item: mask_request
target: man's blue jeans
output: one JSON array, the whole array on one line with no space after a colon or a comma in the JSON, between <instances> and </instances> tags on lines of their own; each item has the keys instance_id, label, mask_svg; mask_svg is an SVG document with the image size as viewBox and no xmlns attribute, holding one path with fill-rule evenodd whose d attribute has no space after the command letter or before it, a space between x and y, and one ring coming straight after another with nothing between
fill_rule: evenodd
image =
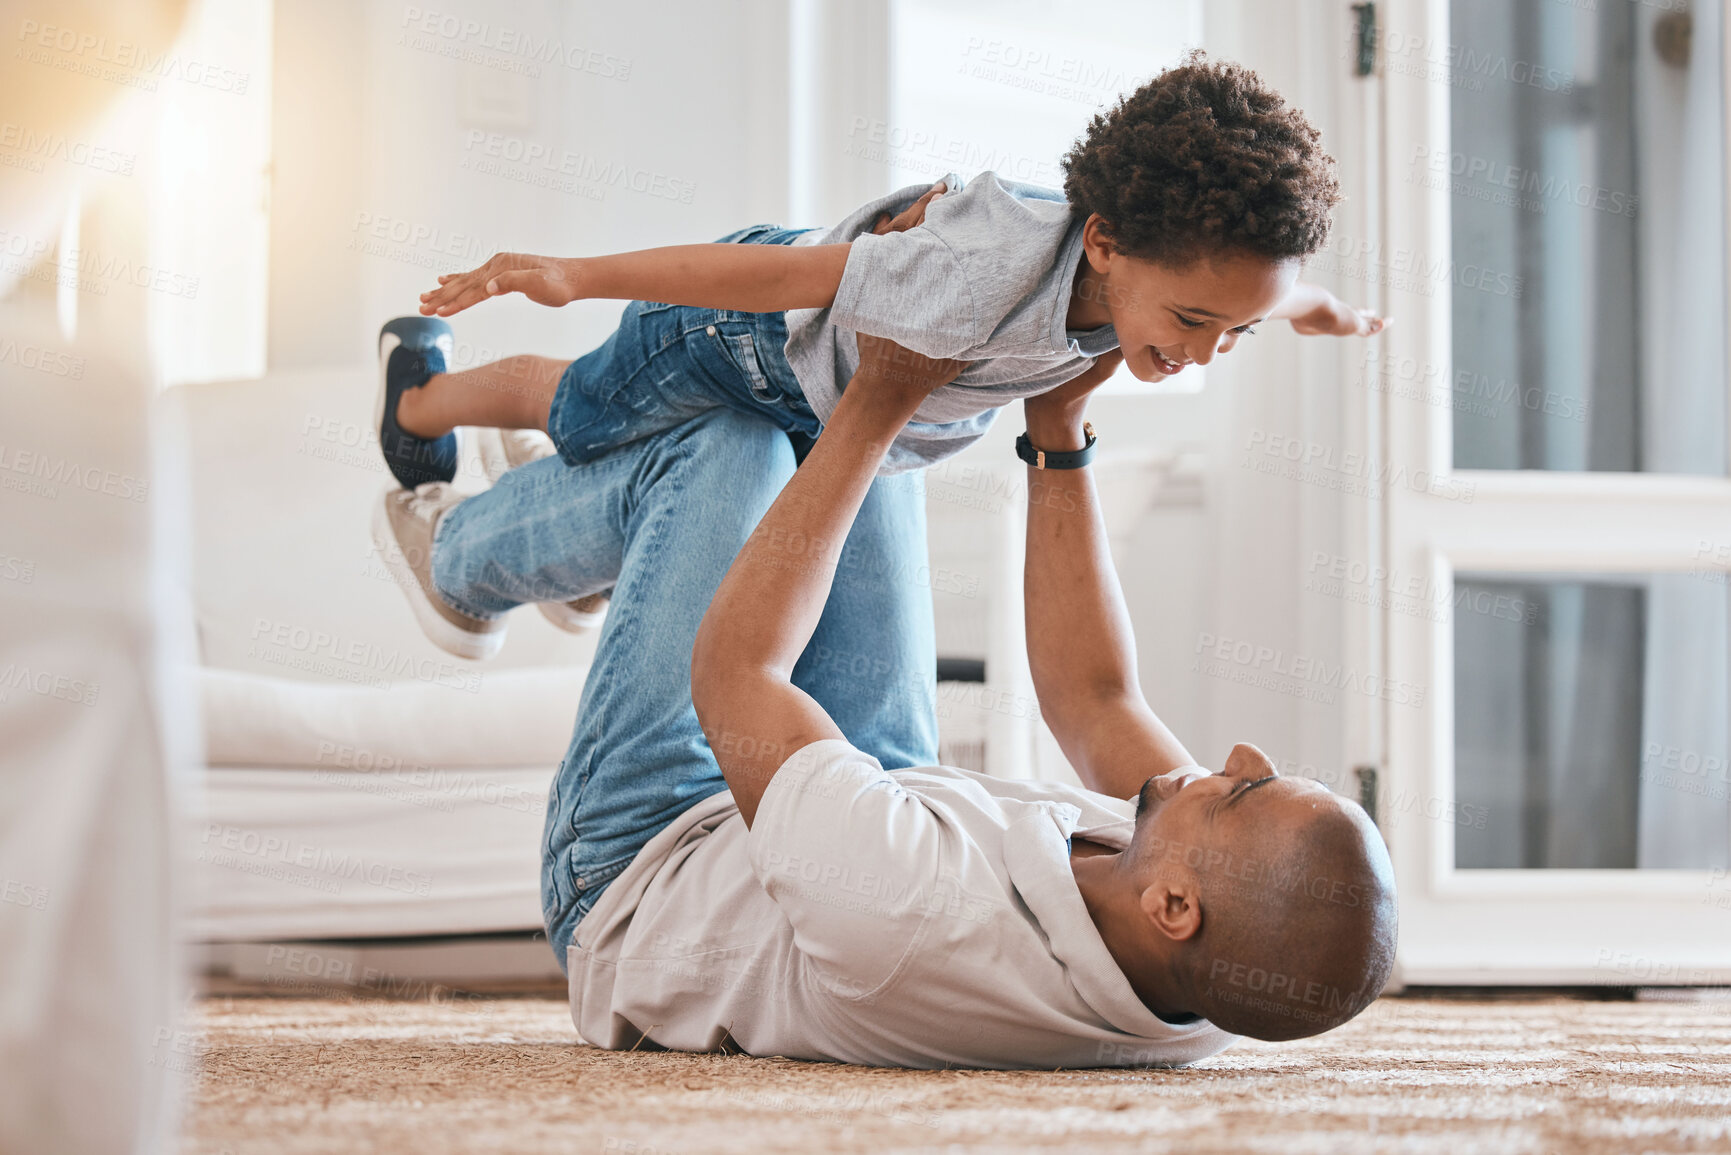
<instances>
[{"instance_id":1,"label":"man's blue jeans","mask_svg":"<svg viewBox=\"0 0 1731 1155\"><path fill-rule=\"evenodd\" d=\"M494 616L531 600L566 600L613 588L612 603L580 704L573 738L550 792L542 851L542 915L560 966L576 925L645 843L693 803L727 788L690 705L690 657L697 627L729 565L796 467L793 443L771 419L713 407L669 430L647 435L579 465L554 456L509 472L490 490L462 503L443 517L432 555L434 586L452 605L477 616ZM827 710L850 741L892 768L936 763L935 648L927 572L923 478L917 473L876 479L846 543L826 609L793 679Z\"/></svg>"}]
</instances>

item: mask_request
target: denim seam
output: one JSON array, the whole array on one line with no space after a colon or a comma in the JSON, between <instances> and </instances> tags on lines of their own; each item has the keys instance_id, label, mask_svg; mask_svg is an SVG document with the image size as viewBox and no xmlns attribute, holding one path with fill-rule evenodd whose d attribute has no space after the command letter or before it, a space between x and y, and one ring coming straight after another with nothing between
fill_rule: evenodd
<instances>
[{"instance_id":1,"label":"denim seam","mask_svg":"<svg viewBox=\"0 0 1731 1155\"><path fill-rule=\"evenodd\" d=\"M690 310L687 317L660 334L658 341L646 351L628 375L603 394L582 389L586 396L581 407L591 414L579 424L566 419L573 406L561 403L566 388L583 389L568 378L576 363L565 372L550 408L549 432L566 464L579 464L596 459L590 442L595 430L607 428L609 414L623 414L624 424L639 411L622 396L641 390L643 380L663 382L677 378L659 373L663 355L686 349L693 338L712 342L711 351L744 379L745 393L776 424L789 420L812 427L800 431L814 437L823 427L789 365L785 380L765 364L759 349L764 347L749 314L737 315L725 310ZM750 341L752 366L742 366L732 345L736 338L707 332L720 323L741 324L748 330L742 336ZM758 382L781 395L774 400L764 398L757 390ZM659 305L655 311L685 307Z\"/></svg>"},{"instance_id":2,"label":"denim seam","mask_svg":"<svg viewBox=\"0 0 1731 1155\"><path fill-rule=\"evenodd\" d=\"M639 387L639 383L664 356L679 346L690 332L701 331L702 326L694 330L684 330L674 338L660 344L650 351L623 381L602 399L599 406L597 420L587 423L590 427L600 422L625 393ZM623 403L626 409L635 412L630 403ZM564 435L570 437L568 429Z\"/></svg>"},{"instance_id":3,"label":"denim seam","mask_svg":"<svg viewBox=\"0 0 1731 1155\"><path fill-rule=\"evenodd\" d=\"M592 742L581 750L581 766L573 768L571 796L568 805L561 799L564 821L554 828L543 850L543 859L553 859L549 873L560 907L548 921L549 926L564 919L580 903L582 895L575 887L575 859L581 848L578 826L580 807L593 773L596 745ZM617 630L621 619L629 623L630 607L613 607L610 611L609 629ZM598 700L591 699L587 704L590 710L606 711L611 701L610 695L601 695ZM555 856L552 837L562 833L565 838L562 849ZM597 721L596 732L605 732L605 714L599 714ZM564 780L566 763L562 761L558 778Z\"/></svg>"},{"instance_id":4,"label":"denim seam","mask_svg":"<svg viewBox=\"0 0 1731 1155\"><path fill-rule=\"evenodd\" d=\"M577 889L573 880L574 897L570 908L581 912L579 918L586 918L600 900L612 882L627 869L641 851L641 847L622 858L598 867L586 868L582 877L585 884L581 890Z\"/></svg>"},{"instance_id":5,"label":"denim seam","mask_svg":"<svg viewBox=\"0 0 1731 1155\"><path fill-rule=\"evenodd\" d=\"M681 467L690 454L684 439L679 439L671 459L655 479L655 485L667 485L673 499L656 512L661 515L638 526L634 534L627 529L627 537L635 544L642 542L641 565L652 568L658 565L665 547L662 526L667 505L674 505L687 488ZM599 899L599 891L606 888L587 885L580 891L575 885L583 840L577 826L582 797L593 771L594 748L585 751L582 776L578 781L567 824L571 839L570 850L561 865L567 872L565 884L572 896L568 909L581 909L586 898L591 895L589 910ZM582 875L586 883L596 874L603 875L602 883L608 883L632 861L650 839L645 839L629 855L594 868L584 867ZM629 638L620 641L618 631L638 628L638 617L629 606L622 606L614 613L612 644L624 652L630 652ZM630 506L625 518L628 523L641 506L641 480L634 479L630 492ZM596 718L595 731L599 733L607 730L607 717L603 714ZM604 695L599 704L603 711L609 707L611 699ZM589 911L584 909L578 919L586 918Z\"/></svg>"},{"instance_id":6,"label":"denim seam","mask_svg":"<svg viewBox=\"0 0 1731 1155\"><path fill-rule=\"evenodd\" d=\"M555 443L561 457L569 465L578 465L594 460L594 456L580 456L575 459L566 455L564 446L579 433L600 424L626 391L632 390L656 362L683 339L689 329L682 331L673 339L660 342L647 352L624 380L602 397L595 395L594 418L572 427L566 418L566 412L571 406L560 404L562 394L581 357L566 368L550 405L548 433ZM581 387L572 382L570 388L581 391ZM626 410L632 410L631 405L625 404Z\"/></svg>"},{"instance_id":7,"label":"denim seam","mask_svg":"<svg viewBox=\"0 0 1731 1155\"><path fill-rule=\"evenodd\" d=\"M746 379L747 390L756 400L765 405L781 404L786 395L770 379L763 366L757 350L757 344L751 332L747 331L735 337L719 334L722 352ZM733 347L737 341L738 355L734 356ZM772 392L775 396L766 396Z\"/></svg>"},{"instance_id":8,"label":"denim seam","mask_svg":"<svg viewBox=\"0 0 1731 1155\"><path fill-rule=\"evenodd\" d=\"M436 560L439 543L451 519L461 514L465 502L459 504L446 512L439 520L434 529L428 563L428 580L434 594L458 611L473 618L489 621L501 616L499 612L479 610L469 603L444 589L438 579Z\"/></svg>"}]
</instances>

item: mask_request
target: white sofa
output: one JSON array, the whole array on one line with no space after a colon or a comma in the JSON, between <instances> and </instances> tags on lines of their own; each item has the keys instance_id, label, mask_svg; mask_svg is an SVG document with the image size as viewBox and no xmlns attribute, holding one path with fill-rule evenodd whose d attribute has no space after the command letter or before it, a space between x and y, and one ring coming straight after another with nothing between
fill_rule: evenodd
<instances>
[{"instance_id":1,"label":"white sofa","mask_svg":"<svg viewBox=\"0 0 1731 1155\"><path fill-rule=\"evenodd\" d=\"M455 660L427 642L371 546L368 524L373 502L389 484L370 425L375 379L358 371L275 375L256 381L178 387L169 394L170 426L181 437L193 522L192 597L196 616L207 765L191 838L192 936L205 941L441 935L539 928L539 845L547 786L567 745L594 639L560 634L530 609L516 613L501 657L484 665ZM471 456L458 483L474 490L485 484Z\"/></svg>"},{"instance_id":2,"label":"white sofa","mask_svg":"<svg viewBox=\"0 0 1731 1155\"><path fill-rule=\"evenodd\" d=\"M467 700L444 687L401 683L386 689L303 682L209 669L201 673L208 765L191 847L199 888L190 931L199 940L390 937L535 929L539 925L538 850L549 779L565 747L582 682L582 670L512 670L492 676Z\"/></svg>"},{"instance_id":3,"label":"white sofa","mask_svg":"<svg viewBox=\"0 0 1731 1155\"><path fill-rule=\"evenodd\" d=\"M180 387L170 392L170 426L184 437L194 545L193 582L207 751L202 807L190 850L197 886L191 922L194 936L209 941L445 935L535 929L541 925L537 891L544 794L567 743L595 638L562 635L529 608L516 612L501 656L480 666L453 659L427 642L370 544L369 517L379 494L390 485L371 428L373 374L358 370L273 375L258 381ZM1075 780L1034 706L1022 635L1020 526L1025 515L1021 470L996 461L981 470L954 463L927 475L940 654L986 660L987 683L940 683L938 703L945 761L998 774ZM1194 461L1171 457L1104 457L1098 469L1116 553L1144 575L1137 582L1161 614L1143 626L1153 634L1174 606L1188 622L1203 591L1183 567L1148 564L1150 534L1163 558L1197 548L1203 507ZM485 483L472 453L461 466L458 488L480 489Z\"/></svg>"}]
</instances>

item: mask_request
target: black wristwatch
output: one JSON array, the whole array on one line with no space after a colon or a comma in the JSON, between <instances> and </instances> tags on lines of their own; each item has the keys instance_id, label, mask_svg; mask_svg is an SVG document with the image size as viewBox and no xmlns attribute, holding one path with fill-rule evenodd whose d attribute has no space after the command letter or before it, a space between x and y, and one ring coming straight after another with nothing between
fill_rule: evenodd
<instances>
[{"instance_id":1,"label":"black wristwatch","mask_svg":"<svg viewBox=\"0 0 1731 1155\"><path fill-rule=\"evenodd\" d=\"M1085 444L1081 449L1073 451L1047 451L1034 448L1026 432L1017 438L1015 445L1017 456L1027 464L1040 469L1065 470L1082 468L1090 464L1094 456L1097 440L1091 423L1084 423Z\"/></svg>"}]
</instances>

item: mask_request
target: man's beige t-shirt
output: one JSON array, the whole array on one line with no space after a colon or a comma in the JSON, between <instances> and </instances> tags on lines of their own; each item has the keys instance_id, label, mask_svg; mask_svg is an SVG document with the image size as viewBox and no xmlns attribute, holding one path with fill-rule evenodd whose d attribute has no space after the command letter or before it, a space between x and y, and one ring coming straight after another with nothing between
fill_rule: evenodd
<instances>
[{"instance_id":1,"label":"man's beige t-shirt","mask_svg":"<svg viewBox=\"0 0 1731 1155\"><path fill-rule=\"evenodd\" d=\"M739 1049L751 1054L910 1067L1044 1068L1183 1064L1217 1053L1237 1038L1204 1021L1168 1024L1142 1004L1103 943L1085 907L1070 867L1071 836L1122 849L1133 831L1131 803L1059 784L999 780L951 767L884 771L876 760L838 739L801 749L774 775L748 832L728 792L699 802L644 847L579 926L567 955L573 1021L584 1040L608 1048Z\"/></svg>"}]
</instances>

